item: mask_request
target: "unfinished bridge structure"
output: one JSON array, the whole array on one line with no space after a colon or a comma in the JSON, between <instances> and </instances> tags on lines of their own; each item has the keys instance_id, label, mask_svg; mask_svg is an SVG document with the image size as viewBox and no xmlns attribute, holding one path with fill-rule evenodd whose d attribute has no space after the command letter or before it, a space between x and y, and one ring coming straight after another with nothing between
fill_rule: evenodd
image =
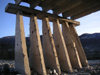
<instances>
[{"instance_id":1,"label":"unfinished bridge structure","mask_svg":"<svg viewBox=\"0 0 100 75\"><path fill-rule=\"evenodd\" d=\"M16 14L16 24L15 43L15 67L18 72L24 75L32 75L30 74L34 71L41 75L47 75L47 69L55 69L59 75L61 75L61 72L73 72L73 69L78 69L89 66L88 63L85 53L83 49L79 38L76 32L75 27L75 26L79 26L77 25L81 24L73 19L76 19L89 14L98 10L100 10L100 0L15 0L15 4L9 3L6 8L5 11L9 13ZM31 17L30 18L30 45L29 56L28 56L26 44L24 29L23 20L23 16ZM43 32L42 45L41 43L38 25L37 19L43 20L42 21L42 34ZM31 6L29 7L20 5L21 2L25 2L29 4ZM49 21L53 23L53 35L51 32ZM36 6L40 6L42 9L42 11L34 9ZM52 10L54 12L52 13L48 13L48 10ZM61 13L62 13L62 17L57 15ZM72 19L67 19L67 17L69 17ZM60 26L61 24L61 28Z\"/></svg>"}]
</instances>

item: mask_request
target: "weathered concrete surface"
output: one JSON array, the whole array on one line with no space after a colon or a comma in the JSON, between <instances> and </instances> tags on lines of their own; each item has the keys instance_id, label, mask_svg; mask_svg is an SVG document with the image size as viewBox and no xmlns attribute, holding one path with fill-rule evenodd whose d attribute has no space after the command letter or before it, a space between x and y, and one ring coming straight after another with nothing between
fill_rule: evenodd
<instances>
[{"instance_id":1,"label":"weathered concrete surface","mask_svg":"<svg viewBox=\"0 0 100 75\"><path fill-rule=\"evenodd\" d=\"M30 50L29 57L31 69L37 72L42 75L46 75L46 70L44 61L43 52L40 39L39 31L38 27L37 18L36 16L31 16L30 23Z\"/></svg>"},{"instance_id":2,"label":"weathered concrete surface","mask_svg":"<svg viewBox=\"0 0 100 75\"><path fill-rule=\"evenodd\" d=\"M15 42L15 66L16 70L22 74L23 75L31 75L30 68L29 69L29 64L27 52L26 43L24 31L23 18L19 13L17 13L16 18L16 29Z\"/></svg>"},{"instance_id":3,"label":"weathered concrete surface","mask_svg":"<svg viewBox=\"0 0 100 75\"><path fill-rule=\"evenodd\" d=\"M45 57L44 56L45 60L46 66L47 67L51 69L56 69L57 73L60 74L61 74L60 65L59 63L57 54L54 42L53 38L50 27L49 23L49 19L48 18L44 18L42 21L42 25L43 37L43 47L44 51L43 49L44 53Z\"/></svg>"},{"instance_id":4,"label":"weathered concrete surface","mask_svg":"<svg viewBox=\"0 0 100 75\"><path fill-rule=\"evenodd\" d=\"M62 25L62 30L64 38L66 45L69 55L69 59L70 57L71 64L73 68L82 68L82 66L80 60L79 55L77 51L76 45L74 43L72 35L74 34L71 34L68 23L67 22L63 22Z\"/></svg>"},{"instance_id":5,"label":"weathered concrete surface","mask_svg":"<svg viewBox=\"0 0 100 75\"><path fill-rule=\"evenodd\" d=\"M72 34L73 34L74 39L73 39L75 42L76 47L80 58L81 63L83 67L88 67L88 62L84 51L79 38L73 25L71 25L73 24L69 25L71 33Z\"/></svg>"},{"instance_id":6,"label":"weathered concrete surface","mask_svg":"<svg viewBox=\"0 0 100 75\"><path fill-rule=\"evenodd\" d=\"M72 72L73 70L72 69L71 62L70 61L68 52L66 46L63 36L63 35L60 28L59 20L57 18L57 20L53 22L53 27L54 39L57 52L59 60L60 66L61 66L61 70L64 71Z\"/></svg>"}]
</instances>

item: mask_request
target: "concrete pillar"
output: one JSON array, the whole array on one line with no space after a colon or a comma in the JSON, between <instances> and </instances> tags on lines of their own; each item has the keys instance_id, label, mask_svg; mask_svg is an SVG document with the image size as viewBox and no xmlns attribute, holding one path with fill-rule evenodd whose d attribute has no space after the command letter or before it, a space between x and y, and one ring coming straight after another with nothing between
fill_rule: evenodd
<instances>
[{"instance_id":1,"label":"concrete pillar","mask_svg":"<svg viewBox=\"0 0 100 75\"><path fill-rule=\"evenodd\" d=\"M63 35L60 28L59 20L58 19L53 22L53 27L54 39L57 52L59 60L59 61L61 68L62 71L71 72L73 72L72 67L70 62L69 55L67 51L66 45L64 40Z\"/></svg>"},{"instance_id":2,"label":"concrete pillar","mask_svg":"<svg viewBox=\"0 0 100 75\"><path fill-rule=\"evenodd\" d=\"M81 63L83 67L88 67L88 63L84 50L82 46L79 38L74 27L75 26L71 24L69 25L70 29L70 30L74 38L73 41L74 39L77 49L80 59Z\"/></svg>"},{"instance_id":3,"label":"concrete pillar","mask_svg":"<svg viewBox=\"0 0 100 75\"><path fill-rule=\"evenodd\" d=\"M27 52L26 43L24 31L23 18L19 13L17 13L16 18L16 28L15 41L15 67L17 71L23 75L31 75L30 68L29 69L29 64Z\"/></svg>"},{"instance_id":4,"label":"concrete pillar","mask_svg":"<svg viewBox=\"0 0 100 75\"><path fill-rule=\"evenodd\" d=\"M82 68L82 66L80 60L79 55L77 51L76 45L74 44L75 42L73 40L72 34L71 34L68 23L67 22L63 22L62 25L62 30L65 41L66 45L69 55L70 60L73 68Z\"/></svg>"},{"instance_id":5,"label":"concrete pillar","mask_svg":"<svg viewBox=\"0 0 100 75\"><path fill-rule=\"evenodd\" d=\"M50 27L49 23L49 19L48 18L44 18L42 21L43 23L42 27L43 35L43 47L44 51L45 59L46 66L50 68L51 69L56 69L57 73L60 75L61 73L60 67L57 54L54 42L53 38Z\"/></svg>"},{"instance_id":6,"label":"concrete pillar","mask_svg":"<svg viewBox=\"0 0 100 75\"><path fill-rule=\"evenodd\" d=\"M38 27L37 18L36 16L31 16L30 23L30 50L29 57L31 69L37 72L38 72L38 74L42 75L46 75L46 70L44 60L43 52L41 44L40 36Z\"/></svg>"}]
</instances>

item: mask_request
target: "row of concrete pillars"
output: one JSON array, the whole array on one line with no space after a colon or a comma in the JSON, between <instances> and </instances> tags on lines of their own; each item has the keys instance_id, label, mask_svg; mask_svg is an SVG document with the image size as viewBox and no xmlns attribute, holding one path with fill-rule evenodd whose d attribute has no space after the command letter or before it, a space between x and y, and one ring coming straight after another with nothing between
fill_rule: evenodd
<instances>
[{"instance_id":1,"label":"row of concrete pillars","mask_svg":"<svg viewBox=\"0 0 100 75\"><path fill-rule=\"evenodd\" d=\"M87 67L88 65L88 63L83 49L77 34L76 32L73 24L70 24L67 22L66 21L62 22L62 31L60 27L59 19L54 20L53 23L53 35L52 35L49 23L49 18L46 17L42 19L42 28L43 34L42 45L41 42L39 32L37 20L37 17L35 16L31 16L30 19L30 42L29 59L28 57L26 44L24 31L23 18L19 13L17 13L16 18L16 29L15 46L15 67L17 71L24 75L31 75L31 70L33 70L37 72L42 75L47 75L46 70L46 68L55 69L59 75L61 74L61 71L69 72L73 72L74 67L75 68L78 69L83 67Z\"/></svg>"}]
</instances>

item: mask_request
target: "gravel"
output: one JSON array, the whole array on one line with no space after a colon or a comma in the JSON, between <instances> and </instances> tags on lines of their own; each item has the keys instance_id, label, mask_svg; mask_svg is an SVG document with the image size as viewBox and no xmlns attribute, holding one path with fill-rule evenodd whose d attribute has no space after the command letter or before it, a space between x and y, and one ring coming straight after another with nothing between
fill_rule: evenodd
<instances>
[{"instance_id":1,"label":"gravel","mask_svg":"<svg viewBox=\"0 0 100 75\"><path fill-rule=\"evenodd\" d=\"M72 73L68 73L62 72L62 74L60 75L100 75L100 61L99 63L100 60L97 62L93 60L90 62L89 63L90 67L86 68L88 67L85 67L81 69L74 69L74 72ZM15 63L16 62L12 61L0 60L0 75L20 75L22 74L19 74L15 69L15 65L14 67ZM57 71L54 69L47 69L47 75L58 75ZM39 74L35 72L32 74L37 75ZM96 63L93 63L94 62ZM8 74L6 74L6 73L7 73Z\"/></svg>"}]
</instances>

